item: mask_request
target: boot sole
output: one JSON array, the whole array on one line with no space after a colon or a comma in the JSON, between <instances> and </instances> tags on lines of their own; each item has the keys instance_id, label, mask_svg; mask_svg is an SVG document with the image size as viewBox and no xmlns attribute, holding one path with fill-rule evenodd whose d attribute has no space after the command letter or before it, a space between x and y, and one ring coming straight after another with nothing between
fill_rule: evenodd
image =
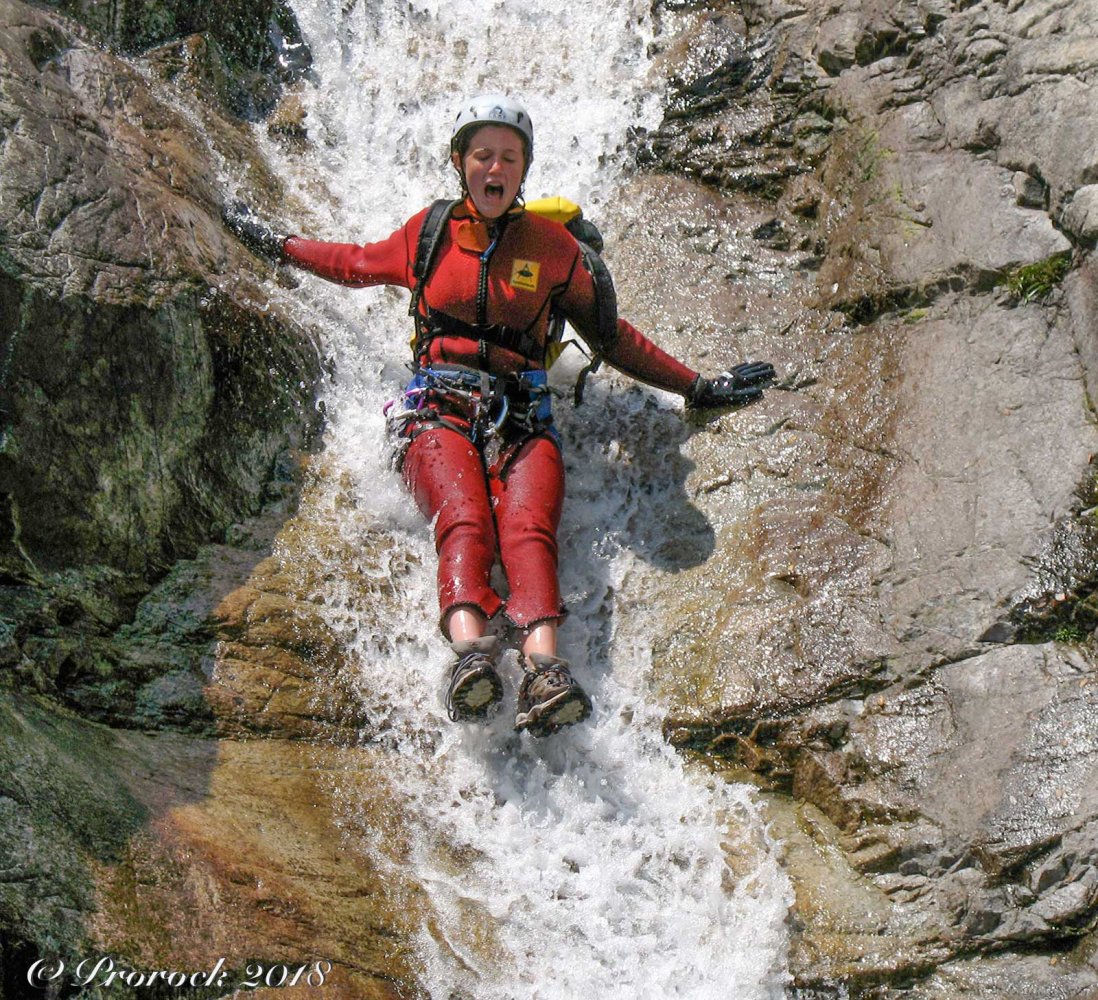
<instances>
[{"instance_id":1,"label":"boot sole","mask_svg":"<svg viewBox=\"0 0 1098 1000\"><path fill-rule=\"evenodd\" d=\"M543 736L550 735L565 727L584 721L591 713L591 705L586 696L574 690L562 692L553 699L533 707L526 713L517 713L515 731L527 730L534 736Z\"/></svg>"},{"instance_id":2,"label":"boot sole","mask_svg":"<svg viewBox=\"0 0 1098 1000\"><path fill-rule=\"evenodd\" d=\"M458 721L483 717L489 713L503 697L502 683L494 673L475 677L460 688L453 696L453 708Z\"/></svg>"}]
</instances>

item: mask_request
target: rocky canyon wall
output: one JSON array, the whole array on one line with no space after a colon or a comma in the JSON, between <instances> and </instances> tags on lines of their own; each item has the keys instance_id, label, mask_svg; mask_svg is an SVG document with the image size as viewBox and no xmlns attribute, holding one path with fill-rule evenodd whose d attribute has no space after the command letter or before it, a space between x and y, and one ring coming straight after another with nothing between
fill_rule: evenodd
<instances>
[{"instance_id":1,"label":"rocky canyon wall","mask_svg":"<svg viewBox=\"0 0 1098 1000\"><path fill-rule=\"evenodd\" d=\"M1093 114L1098 14L1095 4L1003 2L814 5L752 3L705 13L677 59L683 67L669 117L645 145L643 159L718 192L728 223L711 222L696 256L698 269L720 275L741 344L778 362L790 391L728 422L739 433L735 459L700 437L687 446L698 465L690 486L713 521L725 495L748 511L711 560L679 583L656 685L672 704L667 734L772 791L776 827L798 885L793 966L807 996L831 996L841 982L856 996L1083 997L1098 991L1093 957L1098 878L1094 809L1096 454L1095 184L1098 166Z\"/></svg>"}]
</instances>

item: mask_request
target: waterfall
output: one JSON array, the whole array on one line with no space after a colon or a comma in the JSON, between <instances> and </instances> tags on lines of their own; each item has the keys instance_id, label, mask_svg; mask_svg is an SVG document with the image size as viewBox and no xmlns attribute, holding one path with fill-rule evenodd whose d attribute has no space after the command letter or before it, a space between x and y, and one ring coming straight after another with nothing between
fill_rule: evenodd
<instances>
[{"instance_id":1,"label":"waterfall","mask_svg":"<svg viewBox=\"0 0 1098 1000\"><path fill-rule=\"evenodd\" d=\"M630 548L629 525L642 522L669 446L652 427L652 408L675 410L675 400L610 393L607 379L592 380L582 412L558 403L569 478L561 541L562 585L571 614L561 632L561 649L595 699L593 720L544 742L511 733L509 710L482 727L447 723L439 694L449 652L437 631L433 551L428 531L389 465L381 409L407 378L407 293L389 289L345 290L305 275L296 289L271 288L323 332L336 370L324 399L329 421L325 450L334 527L360 555L355 565L333 561L319 599L347 644L363 705L392 749L393 821L373 834L372 863L386 867L407 905L419 979L433 999L462 998L777 998L784 993L788 887L751 791L688 764L660 738L661 708L646 691L652 636L666 624L616 629L617 611L647 600L667 582ZM459 96L500 89L524 100L536 126L536 150L526 195L562 194L582 203L591 218L615 195L622 150L631 128L658 125L662 84L648 64L656 29L648 2L613 0L607 8L549 1L535 5L464 0L294 0L293 6L314 59L315 78L305 89L310 143L303 154L267 144L268 158L286 183L297 231L314 238L364 242L385 236L428 202L457 190L446 156L450 123ZM337 789L348 824L369 827L349 793ZM569 388L570 361L558 381Z\"/></svg>"}]
</instances>

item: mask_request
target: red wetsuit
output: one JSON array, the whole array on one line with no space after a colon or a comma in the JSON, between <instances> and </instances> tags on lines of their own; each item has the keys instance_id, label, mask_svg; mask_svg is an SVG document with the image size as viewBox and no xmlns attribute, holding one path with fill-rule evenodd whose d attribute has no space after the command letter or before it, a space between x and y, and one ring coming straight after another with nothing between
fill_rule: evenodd
<instances>
[{"instance_id":1,"label":"red wetsuit","mask_svg":"<svg viewBox=\"0 0 1098 1000\"><path fill-rule=\"evenodd\" d=\"M515 625L525 628L563 616L557 574L557 532L563 500L564 468L555 436L547 431L517 437L501 455L487 454L475 436L462 432L469 425L435 411L407 423L403 433L410 442L401 469L424 516L434 521L440 609L444 630L447 613L460 607L475 608L490 619L504 606L489 580L498 551L510 590L505 614ZM462 205L450 217L419 301L419 315L439 314L457 321L416 342L416 361L421 367L458 366L499 376L543 368L551 308L559 310L584 338L592 341L598 325L594 282L582 262L578 244L563 226L525 210L511 213L490 229ZM384 240L363 246L288 238L283 258L324 278L354 287L387 284L414 288L413 266L425 209ZM638 380L686 397L698 375L655 346L626 321L618 319L615 342L598 346L604 360ZM478 336L477 328L503 327L520 335L502 347L495 336Z\"/></svg>"}]
</instances>

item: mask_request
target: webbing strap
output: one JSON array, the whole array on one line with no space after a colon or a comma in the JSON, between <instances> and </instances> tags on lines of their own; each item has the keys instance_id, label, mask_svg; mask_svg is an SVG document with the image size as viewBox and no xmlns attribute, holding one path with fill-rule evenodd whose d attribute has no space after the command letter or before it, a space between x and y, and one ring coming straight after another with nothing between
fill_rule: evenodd
<instances>
[{"instance_id":1,"label":"webbing strap","mask_svg":"<svg viewBox=\"0 0 1098 1000\"><path fill-rule=\"evenodd\" d=\"M618 333L617 324L618 318L616 292L609 270L599 254L591 247L578 240L583 263L590 274L594 283L597 312L597 343L591 344L597 354L604 353L612 347L617 339Z\"/></svg>"},{"instance_id":2,"label":"webbing strap","mask_svg":"<svg viewBox=\"0 0 1098 1000\"><path fill-rule=\"evenodd\" d=\"M577 378L573 395L574 405L578 406L582 403L587 378L600 367L603 354L612 348L618 337L618 321L616 293L611 275L599 253L584 241L577 239L583 264L593 279L596 304L596 328L595 335L590 342L593 352L589 364L582 369Z\"/></svg>"},{"instance_id":3,"label":"webbing strap","mask_svg":"<svg viewBox=\"0 0 1098 1000\"><path fill-rule=\"evenodd\" d=\"M540 364L540 345L537 339L532 333L498 324L489 326L483 326L467 323L448 314L435 310L429 310L424 325L429 339L441 335L458 336L478 341L487 345L495 345L521 355L530 362Z\"/></svg>"},{"instance_id":4,"label":"webbing strap","mask_svg":"<svg viewBox=\"0 0 1098 1000\"><path fill-rule=\"evenodd\" d=\"M455 208L461 204L460 200L439 199L432 203L426 214L418 237L416 253L413 263L413 275L415 282L409 308L409 315L416 316L426 280L432 267L440 245L447 221Z\"/></svg>"}]
</instances>

